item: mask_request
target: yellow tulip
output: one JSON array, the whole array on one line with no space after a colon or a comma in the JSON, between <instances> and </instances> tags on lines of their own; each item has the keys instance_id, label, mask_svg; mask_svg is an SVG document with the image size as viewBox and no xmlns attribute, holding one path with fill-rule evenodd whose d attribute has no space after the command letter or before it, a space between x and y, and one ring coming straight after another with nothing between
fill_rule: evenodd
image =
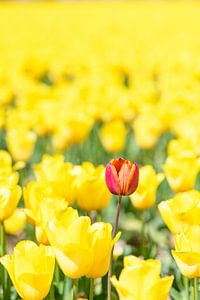
<instances>
[{"instance_id":1,"label":"yellow tulip","mask_svg":"<svg viewBox=\"0 0 200 300\"><path fill-rule=\"evenodd\" d=\"M92 263L91 267L89 271L86 275L90 278L96 278L104 276L108 271L110 263L111 252L114 245L117 240L119 239L120 234L119 232L113 240L112 239L112 226L108 223L98 222L93 224L92 224L90 228L91 236L91 241L90 241L92 249L91 248L92 254L91 259Z\"/></svg>"},{"instance_id":2,"label":"yellow tulip","mask_svg":"<svg viewBox=\"0 0 200 300\"><path fill-rule=\"evenodd\" d=\"M95 210L99 210L103 209L107 207L111 198L111 195L107 188L105 181L105 167L101 165L96 167L91 163L85 161L79 169L79 174L77 177L77 191L76 196L77 202L80 208L88 211Z\"/></svg>"},{"instance_id":3,"label":"yellow tulip","mask_svg":"<svg viewBox=\"0 0 200 300\"><path fill-rule=\"evenodd\" d=\"M189 278L193 278L200 277L200 226L191 226L185 231L179 234L175 235L175 250L172 250L172 254L179 268L181 273L186 277Z\"/></svg>"},{"instance_id":4,"label":"yellow tulip","mask_svg":"<svg viewBox=\"0 0 200 300\"><path fill-rule=\"evenodd\" d=\"M35 226L36 232L36 237L39 243L45 244L48 245L49 243L46 232L47 223L57 214L67 208L68 205L64 198L46 198L40 203L39 208L38 215L37 215L35 220L36 228Z\"/></svg>"},{"instance_id":5,"label":"yellow tulip","mask_svg":"<svg viewBox=\"0 0 200 300\"><path fill-rule=\"evenodd\" d=\"M44 299L47 295L49 291L53 277L54 271L55 261L55 257L51 247L42 245L38 246L33 242L28 240L19 242L14 249L12 256L6 255L0 258L0 261L7 270L14 285L18 293L22 299L27 300L40 300Z\"/></svg>"},{"instance_id":6,"label":"yellow tulip","mask_svg":"<svg viewBox=\"0 0 200 300\"><path fill-rule=\"evenodd\" d=\"M62 150L72 144L79 143L85 139L89 133L92 127L94 122L90 115L87 113L82 112L78 112L78 109L74 109L74 106L73 108L67 116L64 112L61 118L56 125L56 130L53 136L53 145L57 151Z\"/></svg>"},{"instance_id":7,"label":"yellow tulip","mask_svg":"<svg viewBox=\"0 0 200 300\"><path fill-rule=\"evenodd\" d=\"M115 120L104 124L101 129L100 132L100 139L103 146L107 152L119 152L123 150L125 146L126 138L126 128L124 122L121 120Z\"/></svg>"},{"instance_id":8,"label":"yellow tulip","mask_svg":"<svg viewBox=\"0 0 200 300\"><path fill-rule=\"evenodd\" d=\"M25 208L30 210L35 214L37 214L38 207L41 201L42 201L46 198L56 198L57 195L54 192L52 187L45 182L41 181L32 181L28 183L26 187L23 188L23 195L25 204Z\"/></svg>"},{"instance_id":9,"label":"yellow tulip","mask_svg":"<svg viewBox=\"0 0 200 300\"><path fill-rule=\"evenodd\" d=\"M144 112L139 115L135 120L133 124L133 128L135 136L135 139L138 146L144 149L150 149L154 147L157 142L159 137L163 131L164 131L162 122L160 118L155 116L155 112Z\"/></svg>"},{"instance_id":10,"label":"yellow tulip","mask_svg":"<svg viewBox=\"0 0 200 300\"><path fill-rule=\"evenodd\" d=\"M92 263L91 258L90 233L90 226L91 222L89 217L79 217L77 210L73 209L69 207L65 210L57 214L49 223L47 227L47 235L50 242L54 249L56 258L59 265L63 272L66 276L74 279L85 275L89 272Z\"/></svg>"},{"instance_id":11,"label":"yellow tulip","mask_svg":"<svg viewBox=\"0 0 200 300\"><path fill-rule=\"evenodd\" d=\"M0 182L0 222L4 221L5 220L10 217L16 208L20 199L21 195L21 187L16 184L15 183L16 178L11 175L7 180L7 182Z\"/></svg>"},{"instance_id":12,"label":"yellow tulip","mask_svg":"<svg viewBox=\"0 0 200 300\"><path fill-rule=\"evenodd\" d=\"M33 153L36 140L36 134L32 131L28 129L19 127L20 128L13 128L8 130L6 136L6 140L8 148L14 160L19 160L26 161L30 159Z\"/></svg>"},{"instance_id":13,"label":"yellow tulip","mask_svg":"<svg viewBox=\"0 0 200 300\"><path fill-rule=\"evenodd\" d=\"M130 197L132 204L137 208L142 210L150 208L155 204L156 198L156 192L159 185L162 181L164 179L164 175L161 173L156 174L156 173L152 166L148 165L145 166L141 168L140 169L140 175L139 184L136 190Z\"/></svg>"},{"instance_id":14,"label":"yellow tulip","mask_svg":"<svg viewBox=\"0 0 200 300\"><path fill-rule=\"evenodd\" d=\"M25 212L21 209L16 209L12 215L7 219L4 222L4 228L6 233L13 235L17 235L22 231L25 226L26 222L26 216Z\"/></svg>"},{"instance_id":15,"label":"yellow tulip","mask_svg":"<svg viewBox=\"0 0 200 300\"><path fill-rule=\"evenodd\" d=\"M168 147L168 155L174 157L196 157L200 154L199 143L196 143L196 141L193 141L189 139L180 138L178 139L174 139L169 142Z\"/></svg>"},{"instance_id":16,"label":"yellow tulip","mask_svg":"<svg viewBox=\"0 0 200 300\"><path fill-rule=\"evenodd\" d=\"M7 176L9 176L12 172L12 159L10 155L7 151L3 150L0 150L0 180L1 180Z\"/></svg>"},{"instance_id":17,"label":"yellow tulip","mask_svg":"<svg viewBox=\"0 0 200 300\"><path fill-rule=\"evenodd\" d=\"M169 200L163 201L158 205L158 208L163 219L166 224L171 232L174 233L179 233L183 231L192 225L200 225L200 192L196 190L194 190L187 192L179 193Z\"/></svg>"},{"instance_id":18,"label":"yellow tulip","mask_svg":"<svg viewBox=\"0 0 200 300\"><path fill-rule=\"evenodd\" d=\"M199 171L199 167L197 159L194 157L181 157L169 156L166 161L164 165L164 169L165 175L169 184L171 188L174 192L182 192L193 189L195 184L196 178Z\"/></svg>"},{"instance_id":19,"label":"yellow tulip","mask_svg":"<svg viewBox=\"0 0 200 300\"><path fill-rule=\"evenodd\" d=\"M74 168L72 164L70 163L65 163L64 160L64 156L62 155L58 155L52 156L48 155L44 155L42 161L38 164L37 165L33 165L34 172L38 181L42 181L53 188L54 193L61 197L65 197L69 205L73 204L75 197L76 187L75 182L76 176L74 173Z\"/></svg>"},{"instance_id":20,"label":"yellow tulip","mask_svg":"<svg viewBox=\"0 0 200 300\"><path fill-rule=\"evenodd\" d=\"M118 293L120 300L137 300L144 299L153 300L157 299L162 300L167 300L168 294L173 281L173 276L168 276L164 278L160 278L161 265L158 260L150 259L144 261L134 256L128 256L124 258L124 267L119 277L119 280L117 280L116 276L112 276L111 281L115 287Z\"/></svg>"},{"instance_id":21,"label":"yellow tulip","mask_svg":"<svg viewBox=\"0 0 200 300\"><path fill-rule=\"evenodd\" d=\"M36 237L39 243L45 244L49 244L46 234L46 228L47 224L54 216L57 212L61 211L66 208L67 208L68 204L64 198L55 194L55 193L51 186L45 183L41 182L33 181L28 184L23 191L24 192L25 210L28 220L31 224L35 225Z\"/></svg>"},{"instance_id":22,"label":"yellow tulip","mask_svg":"<svg viewBox=\"0 0 200 300\"><path fill-rule=\"evenodd\" d=\"M92 278L96 278L104 276L107 272L110 264L111 251L115 242L118 240L120 233L112 240L112 227L110 224L101 222L92 224L88 217L79 217L77 211L69 207L61 212L57 213L55 217L48 223L46 231L49 240L54 249L57 261L65 275L71 278L78 278L82 276L86 276Z\"/></svg>"},{"instance_id":23,"label":"yellow tulip","mask_svg":"<svg viewBox=\"0 0 200 300\"><path fill-rule=\"evenodd\" d=\"M40 207L42 202L47 201L55 202L60 201L63 203L67 204L66 200L62 197L56 194L51 185L46 182L40 181L31 181L33 182L29 182L27 186L23 188L23 193L26 211L29 212L30 222L32 218L32 220L34 224L34 220L38 220L40 217Z\"/></svg>"}]
</instances>

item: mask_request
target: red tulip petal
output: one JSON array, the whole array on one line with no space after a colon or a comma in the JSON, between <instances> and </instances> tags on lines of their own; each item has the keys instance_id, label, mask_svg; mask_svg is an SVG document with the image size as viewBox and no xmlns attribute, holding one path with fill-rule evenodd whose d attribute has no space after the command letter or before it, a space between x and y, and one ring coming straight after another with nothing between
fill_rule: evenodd
<instances>
[{"instance_id":1,"label":"red tulip petal","mask_svg":"<svg viewBox=\"0 0 200 300\"><path fill-rule=\"evenodd\" d=\"M113 194L119 195L120 193L120 186L118 177L117 172L114 165L110 164L107 164L105 172L105 178L107 186L110 192Z\"/></svg>"},{"instance_id":2,"label":"red tulip petal","mask_svg":"<svg viewBox=\"0 0 200 300\"><path fill-rule=\"evenodd\" d=\"M139 170L137 162L136 164L135 162L132 166L129 176L128 183L127 195L129 195L133 193L137 188L139 180Z\"/></svg>"}]
</instances>

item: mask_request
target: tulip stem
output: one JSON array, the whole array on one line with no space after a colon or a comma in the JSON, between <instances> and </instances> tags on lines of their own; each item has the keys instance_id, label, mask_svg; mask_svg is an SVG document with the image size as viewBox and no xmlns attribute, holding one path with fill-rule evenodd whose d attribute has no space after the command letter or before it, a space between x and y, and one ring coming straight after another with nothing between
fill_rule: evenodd
<instances>
[{"instance_id":1,"label":"tulip stem","mask_svg":"<svg viewBox=\"0 0 200 300\"><path fill-rule=\"evenodd\" d=\"M0 256L2 256L6 254L6 247L7 249L6 244L6 237L3 223L0 223Z\"/></svg>"},{"instance_id":2,"label":"tulip stem","mask_svg":"<svg viewBox=\"0 0 200 300\"><path fill-rule=\"evenodd\" d=\"M184 277L183 277L185 289L185 300L188 300L189 298L189 282L188 278Z\"/></svg>"},{"instance_id":3,"label":"tulip stem","mask_svg":"<svg viewBox=\"0 0 200 300\"><path fill-rule=\"evenodd\" d=\"M10 289L9 285L8 276L6 271L3 267L2 270L2 282L3 292L2 290L3 295L3 299L6 300L10 299ZM6 236L3 223L0 223L0 256L4 256L6 254L6 250L7 246Z\"/></svg>"},{"instance_id":4,"label":"tulip stem","mask_svg":"<svg viewBox=\"0 0 200 300\"><path fill-rule=\"evenodd\" d=\"M143 256L145 256L144 249L145 251L145 224L146 222L145 213L143 210L142 214L141 225L141 237L140 250L140 254Z\"/></svg>"},{"instance_id":5,"label":"tulip stem","mask_svg":"<svg viewBox=\"0 0 200 300\"><path fill-rule=\"evenodd\" d=\"M49 292L48 299L51 300L55 300L54 293L54 288L53 281Z\"/></svg>"},{"instance_id":6,"label":"tulip stem","mask_svg":"<svg viewBox=\"0 0 200 300\"><path fill-rule=\"evenodd\" d=\"M198 300L198 290L197 287L198 289L197 282L197 278L193 278L192 281L192 300Z\"/></svg>"},{"instance_id":7,"label":"tulip stem","mask_svg":"<svg viewBox=\"0 0 200 300\"><path fill-rule=\"evenodd\" d=\"M115 221L113 233L113 238L115 237L118 231L118 227L120 212L121 207L122 197L120 194L118 198L117 211ZM110 265L108 273L107 290L107 300L111 300L111 285L110 278L112 274L112 263L113 249L112 249L110 261Z\"/></svg>"},{"instance_id":8,"label":"tulip stem","mask_svg":"<svg viewBox=\"0 0 200 300\"><path fill-rule=\"evenodd\" d=\"M77 296L78 284L78 279L74 279L73 282L73 300L77 300Z\"/></svg>"},{"instance_id":9,"label":"tulip stem","mask_svg":"<svg viewBox=\"0 0 200 300\"><path fill-rule=\"evenodd\" d=\"M89 296L89 300L93 300L93 294L94 286L94 282L93 278L90 278L90 289Z\"/></svg>"}]
</instances>

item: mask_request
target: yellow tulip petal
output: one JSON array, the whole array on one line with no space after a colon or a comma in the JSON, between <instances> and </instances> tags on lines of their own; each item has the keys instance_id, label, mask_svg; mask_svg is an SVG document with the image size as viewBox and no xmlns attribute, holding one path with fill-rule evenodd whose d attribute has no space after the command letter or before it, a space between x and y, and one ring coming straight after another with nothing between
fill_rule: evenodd
<instances>
[{"instance_id":1,"label":"yellow tulip petal","mask_svg":"<svg viewBox=\"0 0 200 300\"><path fill-rule=\"evenodd\" d=\"M77 245L70 245L70 246L64 249L64 252L59 249L54 247L56 258L60 266L60 267L65 275L73 279L78 278L87 274L91 266L91 253L89 250L81 249L83 248L78 248Z\"/></svg>"},{"instance_id":2,"label":"yellow tulip petal","mask_svg":"<svg viewBox=\"0 0 200 300\"><path fill-rule=\"evenodd\" d=\"M157 299L162 300L167 300L168 298L169 292L173 282L174 278L173 276L167 276L169 277L162 278L155 282L150 288L147 292L146 296L148 299L149 300L153 300Z\"/></svg>"},{"instance_id":3,"label":"yellow tulip petal","mask_svg":"<svg viewBox=\"0 0 200 300\"><path fill-rule=\"evenodd\" d=\"M126 288L123 284L119 283L121 282L117 280L116 276L112 276L110 280L111 280L111 282L116 289L119 295L120 299L121 300L128 300L137 299L137 297L136 292L134 295L134 291L131 291L131 292L127 289Z\"/></svg>"},{"instance_id":4,"label":"yellow tulip petal","mask_svg":"<svg viewBox=\"0 0 200 300\"><path fill-rule=\"evenodd\" d=\"M181 272L184 276L188 278L192 278L199 277L200 275L200 255L199 253L187 252L180 252L172 250L172 254Z\"/></svg>"}]
</instances>

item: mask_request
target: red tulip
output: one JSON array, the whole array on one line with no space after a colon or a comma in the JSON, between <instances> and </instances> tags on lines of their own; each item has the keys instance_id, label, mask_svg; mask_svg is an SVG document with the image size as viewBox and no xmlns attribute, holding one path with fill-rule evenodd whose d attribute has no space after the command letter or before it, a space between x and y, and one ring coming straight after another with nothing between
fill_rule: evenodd
<instances>
[{"instance_id":1,"label":"red tulip","mask_svg":"<svg viewBox=\"0 0 200 300\"><path fill-rule=\"evenodd\" d=\"M117 158L119 159L112 159L108 165L107 163L105 174L106 183L108 188L112 194L121 195L129 195L133 193L136 189L138 185L139 177L139 169L137 163L133 163L129 160L126 160L122 158Z\"/></svg>"}]
</instances>

